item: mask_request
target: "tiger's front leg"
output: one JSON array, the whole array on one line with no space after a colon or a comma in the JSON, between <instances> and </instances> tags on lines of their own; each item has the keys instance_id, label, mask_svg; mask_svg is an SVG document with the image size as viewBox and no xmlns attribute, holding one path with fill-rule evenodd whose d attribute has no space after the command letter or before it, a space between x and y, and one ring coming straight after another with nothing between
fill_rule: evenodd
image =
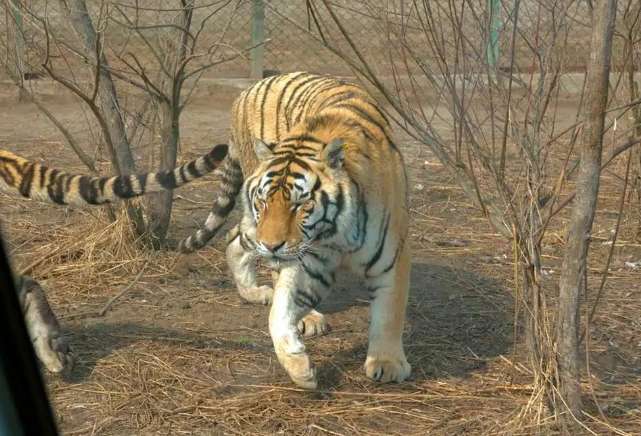
<instances>
[{"instance_id":1,"label":"tiger's front leg","mask_svg":"<svg viewBox=\"0 0 641 436\"><path fill-rule=\"evenodd\" d=\"M297 326L299 333L305 337L312 337L324 335L330 331L330 326L323 314L312 308L298 323ZM273 285L274 289L276 288L279 276L279 272L274 270L271 271Z\"/></svg>"},{"instance_id":2,"label":"tiger's front leg","mask_svg":"<svg viewBox=\"0 0 641 436\"><path fill-rule=\"evenodd\" d=\"M300 262L281 269L276 286L274 297L269 317L269 329L279 361L295 384L306 389L313 389L317 388L316 371L314 366L305 350L298 327L299 322L315 308L330 291L334 281L334 274L326 269L322 272L317 272L313 265Z\"/></svg>"},{"instance_id":3,"label":"tiger's front leg","mask_svg":"<svg viewBox=\"0 0 641 436\"><path fill-rule=\"evenodd\" d=\"M369 343L366 361L364 365L367 377L384 383L393 381L402 382L410 375L411 369L404 352L402 339L407 301L409 292L410 260L407 243L400 250L396 259L390 268L384 267L383 270L375 271L367 278L366 282L372 297L369 336ZM393 251L386 256L381 256L381 259L392 259Z\"/></svg>"},{"instance_id":4,"label":"tiger's front leg","mask_svg":"<svg viewBox=\"0 0 641 436\"><path fill-rule=\"evenodd\" d=\"M265 285L259 286L257 282L256 265L256 255L252 246L252 242L239 230L239 226L237 226L229 232L228 243L226 251L228 265L231 271L241 298L251 303L267 305L271 303L274 291L271 287Z\"/></svg>"}]
</instances>

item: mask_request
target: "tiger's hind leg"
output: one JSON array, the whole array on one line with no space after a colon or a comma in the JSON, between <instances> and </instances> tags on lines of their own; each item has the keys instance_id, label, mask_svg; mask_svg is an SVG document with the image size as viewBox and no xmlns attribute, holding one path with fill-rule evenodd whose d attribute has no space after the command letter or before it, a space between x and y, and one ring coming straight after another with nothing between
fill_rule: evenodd
<instances>
[{"instance_id":1,"label":"tiger's hind leg","mask_svg":"<svg viewBox=\"0 0 641 436\"><path fill-rule=\"evenodd\" d=\"M36 281L23 275L18 281L18 291L26 325L37 356L49 372L58 373L71 369L74 362L74 358L68 343L62 335L59 324L47 300L43 289Z\"/></svg>"},{"instance_id":2,"label":"tiger's hind leg","mask_svg":"<svg viewBox=\"0 0 641 436\"><path fill-rule=\"evenodd\" d=\"M368 352L364 367L368 378L385 383L393 381L402 382L410 375L411 369L404 352L402 338L409 287L410 263L409 252L406 245L401 248L393 267L386 271L381 272L378 276L370 277L367 281L368 288L372 295ZM389 254L388 260L392 258L393 254Z\"/></svg>"},{"instance_id":3,"label":"tiger's hind leg","mask_svg":"<svg viewBox=\"0 0 641 436\"><path fill-rule=\"evenodd\" d=\"M324 335L330 331L330 326L323 314L313 309L312 309L298 322L297 327L300 334L305 337L312 337ZM272 277L273 287L276 288L279 276L279 271L272 270L271 273Z\"/></svg>"},{"instance_id":4,"label":"tiger's hind leg","mask_svg":"<svg viewBox=\"0 0 641 436\"><path fill-rule=\"evenodd\" d=\"M229 233L229 238L226 252L228 264L231 271L241 298L250 303L267 305L270 304L273 298L274 290L269 286L259 286L257 282L256 265L256 257L248 242L240 231L239 226L235 226Z\"/></svg>"}]
</instances>

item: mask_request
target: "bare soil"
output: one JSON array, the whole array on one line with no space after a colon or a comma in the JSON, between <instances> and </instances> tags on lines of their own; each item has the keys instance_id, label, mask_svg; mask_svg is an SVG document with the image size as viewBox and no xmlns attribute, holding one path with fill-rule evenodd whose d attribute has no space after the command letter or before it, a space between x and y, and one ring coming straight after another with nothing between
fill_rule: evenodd
<instances>
[{"instance_id":1,"label":"bare soil","mask_svg":"<svg viewBox=\"0 0 641 436\"><path fill-rule=\"evenodd\" d=\"M249 434L367 434L553 434L560 431L547 423L532 427L515 425L517 414L528 401L532 389L519 333L514 337L514 271L511 248L488 224L428 150L403 137L399 138L411 176L413 264L405 343L413 374L405 384L378 385L367 380L362 369L367 345L368 303L359 282L346 273L322 308L333 328L329 335L305 341L320 374L320 391L310 393L296 388L278 365L267 330L267 307L244 304L237 294L227 270L220 239L197 254L186 256L167 251L151 253L133 245L123 222L110 224L101 209L73 210L0 195L0 217L17 270L40 260L29 273L43 282L79 361L72 372L63 377L46 376L50 397L63 435ZM608 424L593 406L593 419L584 416L591 430L606 435L614 427L631 434L641 434L641 376L639 357L641 325L641 271L624 263L641 259L641 246L635 238L638 215L629 207L602 303L590 331L591 377L585 376L586 403L593 401L589 393L594 390ZM53 126L29 103L17 103L8 87L0 92L0 147L71 170L87 172ZM181 160L188 160L227 138L230 104L240 88L220 86L199 93L183 115ZM604 245L616 220L616 203L621 187L622 165L615 165L604 176L601 207L596 221L590 280L595 289L608 246ZM170 238L178 240L197 228L207 214L214 180L210 177L177 191ZM83 142L91 155L100 141L79 102L53 87L42 100ZM549 237L545 281L553 294L563 247L563 218ZM95 314L111 297L130 284L141 268L146 268L138 282L102 318ZM142 169L149 161L148 149L138 149Z\"/></svg>"}]
</instances>

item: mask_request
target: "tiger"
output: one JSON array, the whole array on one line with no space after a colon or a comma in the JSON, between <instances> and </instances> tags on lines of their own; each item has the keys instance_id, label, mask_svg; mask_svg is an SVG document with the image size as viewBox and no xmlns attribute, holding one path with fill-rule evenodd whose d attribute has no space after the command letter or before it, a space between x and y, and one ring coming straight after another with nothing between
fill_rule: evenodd
<instances>
[{"instance_id":1,"label":"tiger","mask_svg":"<svg viewBox=\"0 0 641 436\"><path fill-rule=\"evenodd\" d=\"M47 167L36 162L30 161L7 150L0 149L0 191L10 194L19 194L25 197L55 204L76 206L99 205L121 199L131 198L149 193L175 189L216 169L227 155L228 148L227 144L219 144L206 154L170 171L163 171L138 175L128 175L109 177L99 177L84 175L72 175L58 169ZM14 281L24 315L25 322L37 357L46 369L54 374L70 370L74 362L73 354L66 339L62 334L58 321L46 297L45 291L37 281L25 275L16 275Z\"/></svg>"},{"instance_id":2,"label":"tiger","mask_svg":"<svg viewBox=\"0 0 641 436\"><path fill-rule=\"evenodd\" d=\"M335 284L336 271L341 266L348 266L363 279L371 300L368 350L364 368L367 377L378 382L403 382L412 371L404 351L403 334L411 268L408 235L408 180L402 152L393 139L389 121L383 110L362 86L331 77L303 72L297 72L270 77L259 81L240 94L233 104L229 154L221 166L222 179L207 219L197 231L180 242L179 250L186 254L201 248L217 234L239 198L242 208L240 222L228 232L226 257L240 297L252 303L270 304L268 327L278 360L294 383L305 389L317 389L316 369L307 352L302 338L328 331L328 327L323 315L315 310ZM273 271L273 286L257 284L256 259L262 259Z\"/></svg>"}]
</instances>

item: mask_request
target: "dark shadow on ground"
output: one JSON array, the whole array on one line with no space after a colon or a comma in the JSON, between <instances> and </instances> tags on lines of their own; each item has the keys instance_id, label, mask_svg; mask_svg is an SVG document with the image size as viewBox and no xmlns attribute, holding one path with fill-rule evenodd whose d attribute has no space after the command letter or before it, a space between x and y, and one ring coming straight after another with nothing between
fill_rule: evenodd
<instances>
[{"instance_id":1,"label":"dark shadow on ground","mask_svg":"<svg viewBox=\"0 0 641 436\"><path fill-rule=\"evenodd\" d=\"M113 354L118 350L140 341L149 341L174 344L181 343L193 349L211 350L212 354L219 350L253 351L267 356L273 351L269 343L249 340L243 337L233 336L229 339L221 338L218 334L214 337L206 334L200 335L196 333L146 325L136 323L110 322L106 321L88 325L68 327L65 332L71 340L71 345L78 360L70 372L63 374L63 379L67 382L79 383L86 380L92 372L97 362L104 358Z\"/></svg>"},{"instance_id":2,"label":"dark shadow on ground","mask_svg":"<svg viewBox=\"0 0 641 436\"><path fill-rule=\"evenodd\" d=\"M407 357L412 367L412 379L416 380L455 377L463 377L484 367L488 359L507 353L512 348L513 324L512 318L513 303L511 294L498 283L472 272L429 263L416 263L412 265L410 300L408 306L406 334L404 340ZM339 312L352 304L366 304L368 294L356 278L350 277L341 282L333 298L319 309L325 313ZM332 358L332 364L320 369L322 384L332 386L337 384L341 371L334 366L342 361L356 361L364 362L368 345L364 342L338 353ZM344 368L349 372L353 368Z\"/></svg>"},{"instance_id":3,"label":"dark shadow on ground","mask_svg":"<svg viewBox=\"0 0 641 436\"><path fill-rule=\"evenodd\" d=\"M412 269L410 299L408 307L406 333L404 337L406 353L412 366L412 379L416 381L453 377L463 377L484 367L487 360L510 351L512 343L512 295L497 283L472 272L431 263L414 263ZM271 342L267 334L267 306L241 305L235 308L211 306L203 304L186 307L182 315L202 320L203 331L173 329L165 320L164 326L154 325L150 319L141 320L135 313L133 318L122 318L123 314L113 314L111 319L99 319L65 326L73 348L80 356L79 363L65 379L75 382L86 380L99 360L131 344L141 340L168 343L181 342L192 348L211 350L214 357L218 350L253 350L269 361L274 357ZM320 388L327 389L339 385L344 373L361 374L367 348L367 310L354 310L355 306L367 306L369 296L359 280L347 273L340 273L337 287L330 298L323 302L318 310L329 315L329 322L339 330L349 323L353 325L347 347L331 355L331 362L319 365ZM227 282L226 286L216 285L209 286L218 295L223 287L233 301L235 293ZM320 338L324 351L340 333L334 332L328 339ZM242 329L248 327L260 334L246 337Z\"/></svg>"}]
</instances>

